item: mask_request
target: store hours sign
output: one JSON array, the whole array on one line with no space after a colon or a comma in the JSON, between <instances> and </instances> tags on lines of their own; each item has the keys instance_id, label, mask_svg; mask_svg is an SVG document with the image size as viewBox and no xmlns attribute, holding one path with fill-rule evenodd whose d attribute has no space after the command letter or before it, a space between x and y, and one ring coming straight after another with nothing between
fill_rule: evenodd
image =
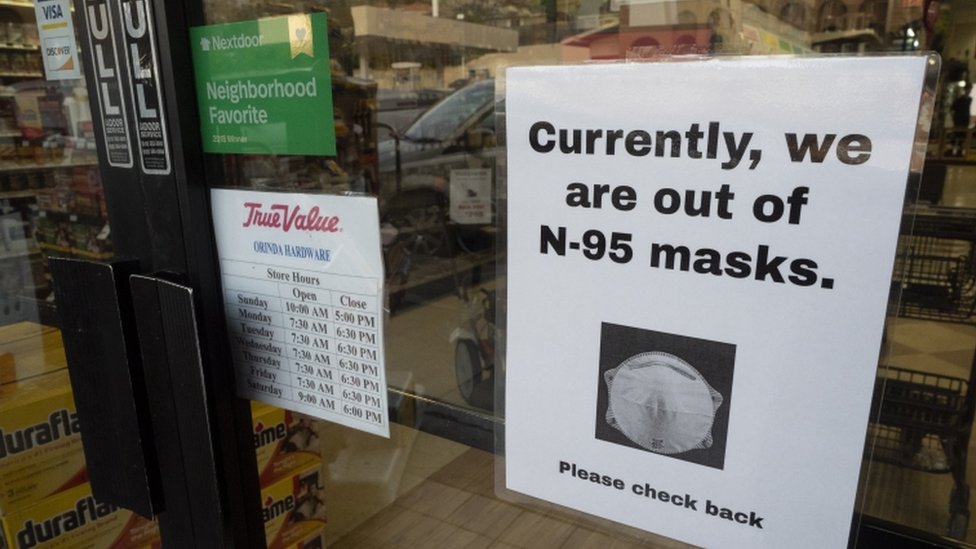
<instances>
[{"instance_id":1,"label":"store hours sign","mask_svg":"<svg viewBox=\"0 0 976 549\"><path fill-rule=\"evenodd\" d=\"M705 547L842 547L848 539L905 191L928 57L882 58L747 58L671 63L519 68L507 72L509 246L506 407L506 477L510 489Z\"/></svg>"},{"instance_id":2,"label":"store hours sign","mask_svg":"<svg viewBox=\"0 0 976 549\"><path fill-rule=\"evenodd\" d=\"M383 275L376 198L327 195L309 195L214 189L212 193L214 228L220 262L227 325L237 374L239 395L379 435L389 436L383 340Z\"/></svg>"}]
</instances>

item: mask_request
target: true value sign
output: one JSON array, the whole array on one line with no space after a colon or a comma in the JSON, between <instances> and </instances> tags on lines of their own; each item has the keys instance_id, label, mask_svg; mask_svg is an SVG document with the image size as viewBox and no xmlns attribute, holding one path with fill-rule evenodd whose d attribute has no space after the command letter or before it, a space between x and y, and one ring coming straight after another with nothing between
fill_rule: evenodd
<instances>
[{"instance_id":1,"label":"true value sign","mask_svg":"<svg viewBox=\"0 0 976 549\"><path fill-rule=\"evenodd\" d=\"M108 163L112 167L132 168L134 163L132 134L134 134L142 173L152 175L168 175L171 171L171 161L159 73L158 52L151 7L147 0L123 0L110 7L107 0L83 0L87 23L87 36L96 84L98 107Z\"/></svg>"}]
</instances>

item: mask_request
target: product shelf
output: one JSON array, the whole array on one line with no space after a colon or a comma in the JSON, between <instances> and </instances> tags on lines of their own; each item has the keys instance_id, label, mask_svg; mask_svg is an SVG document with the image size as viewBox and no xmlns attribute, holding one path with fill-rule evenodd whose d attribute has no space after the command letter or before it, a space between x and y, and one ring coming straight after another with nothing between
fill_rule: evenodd
<instances>
[{"instance_id":1,"label":"product shelf","mask_svg":"<svg viewBox=\"0 0 976 549\"><path fill-rule=\"evenodd\" d=\"M12 43L0 43L0 50L24 51L29 52L37 51L40 49L38 45L28 45ZM1 8L4 4L0 4Z\"/></svg>"},{"instance_id":2,"label":"product shelf","mask_svg":"<svg viewBox=\"0 0 976 549\"><path fill-rule=\"evenodd\" d=\"M16 191L0 191L0 200L5 199L10 199L27 198L36 196L37 190L20 190Z\"/></svg>"},{"instance_id":3,"label":"product shelf","mask_svg":"<svg viewBox=\"0 0 976 549\"><path fill-rule=\"evenodd\" d=\"M32 256L40 253L40 249L36 246L32 246L25 250L0 251L0 261L22 258Z\"/></svg>"},{"instance_id":4,"label":"product shelf","mask_svg":"<svg viewBox=\"0 0 976 549\"><path fill-rule=\"evenodd\" d=\"M64 254L88 259L101 260L109 259L114 255L110 252L93 252L72 247L58 245L54 244L40 243L39 246L43 251L51 253Z\"/></svg>"},{"instance_id":5,"label":"product shelf","mask_svg":"<svg viewBox=\"0 0 976 549\"><path fill-rule=\"evenodd\" d=\"M29 71L5 71L0 73L0 78L43 78L43 73L39 72Z\"/></svg>"},{"instance_id":6,"label":"product shelf","mask_svg":"<svg viewBox=\"0 0 976 549\"><path fill-rule=\"evenodd\" d=\"M88 167L97 165L97 158L76 161L68 160L58 163L48 163L44 164L40 163L30 164L8 164L0 163L0 173L28 172L33 171L57 169L64 169L78 167Z\"/></svg>"},{"instance_id":7,"label":"product shelf","mask_svg":"<svg viewBox=\"0 0 976 549\"><path fill-rule=\"evenodd\" d=\"M0 0L0 7L10 7L17 8L34 10L34 4L31 2L12 0Z\"/></svg>"},{"instance_id":8,"label":"product shelf","mask_svg":"<svg viewBox=\"0 0 976 549\"><path fill-rule=\"evenodd\" d=\"M100 215L96 215L83 213L69 212L65 212L50 210L39 210L37 214L38 218L47 219L54 221L61 222L80 223L86 225L96 225L100 226L106 223L105 219Z\"/></svg>"}]
</instances>

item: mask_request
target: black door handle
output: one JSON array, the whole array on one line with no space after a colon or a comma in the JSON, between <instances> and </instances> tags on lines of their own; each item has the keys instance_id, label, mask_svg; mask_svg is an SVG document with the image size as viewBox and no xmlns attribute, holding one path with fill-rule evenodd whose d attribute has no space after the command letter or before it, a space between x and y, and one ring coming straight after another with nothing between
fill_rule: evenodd
<instances>
[{"instance_id":1,"label":"black door handle","mask_svg":"<svg viewBox=\"0 0 976 549\"><path fill-rule=\"evenodd\" d=\"M98 500L130 509L149 519L161 510L160 487L141 365L128 277L138 271L138 262L133 260L101 262L64 258L51 258L50 263L65 352L82 434L82 441L93 493Z\"/></svg>"},{"instance_id":2,"label":"black door handle","mask_svg":"<svg viewBox=\"0 0 976 549\"><path fill-rule=\"evenodd\" d=\"M146 381L151 389L148 394L150 412L155 429L153 433L159 454L159 466L166 511L159 519L164 544L176 547L224 547L218 525L222 524L222 509L212 444L213 434L207 419L209 414L193 293L190 287L148 275L131 275L131 289L134 303L139 315L137 325Z\"/></svg>"},{"instance_id":3,"label":"black door handle","mask_svg":"<svg viewBox=\"0 0 976 549\"><path fill-rule=\"evenodd\" d=\"M138 274L138 261L97 262L59 258L50 260L66 353L93 493L99 501L116 504L158 521L164 545L176 547L230 547L233 536L222 527L231 513L222 498L221 472L215 454L212 410L205 377L193 288L167 280L172 276ZM254 474L253 497L244 510L251 515L247 523L261 525L256 478ZM264 537L246 540L249 547L264 547Z\"/></svg>"}]
</instances>

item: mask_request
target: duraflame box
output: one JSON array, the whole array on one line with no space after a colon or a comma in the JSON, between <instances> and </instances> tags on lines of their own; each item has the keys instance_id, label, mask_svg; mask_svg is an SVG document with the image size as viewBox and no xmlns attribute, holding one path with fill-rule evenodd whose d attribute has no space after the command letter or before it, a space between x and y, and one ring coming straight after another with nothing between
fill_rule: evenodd
<instances>
[{"instance_id":1,"label":"duraflame box","mask_svg":"<svg viewBox=\"0 0 976 549\"><path fill-rule=\"evenodd\" d=\"M316 422L306 416L262 403L252 401L253 440L257 458L260 485L264 487L297 471L304 470L312 464L320 463L319 436L316 429Z\"/></svg>"},{"instance_id":2,"label":"duraflame box","mask_svg":"<svg viewBox=\"0 0 976 549\"><path fill-rule=\"evenodd\" d=\"M318 459L315 464L309 464L304 468L261 489L266 540L269 549L289 549L302 546L312 548L317 535L321 533L326 523L324 490L320 478L320 463Z\"/></svg>"},{"instance_id":3,"label":"duraflame box","mask_svg":"<svg viewBox=\"0 0 976 549\"><path fill-rule=\"evenodd\" d=\"M299 542L289 549L325 549L325 543L322 532L319 532L306 539Z\"/></svg>"},{"instance_id":4,"label":"duraflame box","mask_svg":"<svg viewBox=\"0 0 976 549\"><path fill-rule=\"evenodd\" d=\"M110 504L100 503L92 496L90 484L84 483L2 518L0 532L6 545L0 545L10 549L103 548L114 549L140 549L160 546L158 525L154 522L147 520L130 511Z\"/></svg>"},{"instance_id":5,"label":"duraflame box","mask_svg":"<svg viewBox=\"0 0 976 549\"><path fill-rule=\"evenodd\" d=\"M66 369L11 383L0 385L0 516L6 515L87 481L87 475L78 419Z\"/></svg>"},{"instance_id":6,"label":"duraflame box","mask_svg":"<svg viewBox=\"0 0 976 549\"><path fill-rule=\"evenodd\" d=\"M62 344L60 331L51 327L25 321L0 327L0 384L5 384L66 368L67 364Z\"/></svg>"}]
</instances>

